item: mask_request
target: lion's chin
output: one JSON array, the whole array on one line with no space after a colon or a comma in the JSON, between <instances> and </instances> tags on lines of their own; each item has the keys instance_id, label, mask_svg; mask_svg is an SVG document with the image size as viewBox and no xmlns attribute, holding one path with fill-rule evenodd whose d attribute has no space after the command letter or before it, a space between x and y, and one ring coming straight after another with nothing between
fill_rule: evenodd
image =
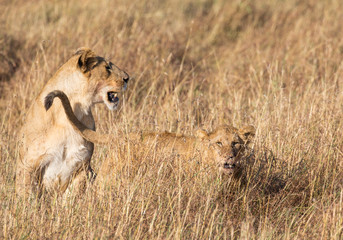
<instances>
[{"instance_id":1,"label":"lion's chin","mask_svg":"<svg viewBox=\"0 0 343 240\"><path fill-rule=\"evenodd\" d=\"M105 105L109 108L108 109L112 111L117 109L119 104L119 99L118 101L113 103L108 101L105 101Z\"/></svg>"},{"instance_id":2,"label":"lion's chin","mask_svg":"<svg viewBox=\"0 0 343 240\"><path fill-rule=\"evenodd\" d=\"M108 109L112 111L117 109L119 104L120 100L118 96L118 93L113 91L108 91L110 92L107 92L106 96L107 97L103 99L103 100L105 104L108 108Z\"/></svg>"},{"instance_id":3,"label":"lion's chin","mask_svg":"<svg viewBox=\"0 0 343 240\"><path fill-rule=\"evenodd\" d=\"M232 176L230 175L235 175L240 168L239 165L232 161L233 162L227 162L221 163L220 168L220 172L225 175Z\"/></svg>"},{"instance_id":4,"label":"lion's chin","mask_svg":"<svg viewBox=\"0 0 343 240\"><path fill-rule=\"evenodd\" d=\"M234 175L234 174L236 170L236 168L230 168L220 167L220 172L225 175L229 176Z\"/></svg>"}]
</instances>

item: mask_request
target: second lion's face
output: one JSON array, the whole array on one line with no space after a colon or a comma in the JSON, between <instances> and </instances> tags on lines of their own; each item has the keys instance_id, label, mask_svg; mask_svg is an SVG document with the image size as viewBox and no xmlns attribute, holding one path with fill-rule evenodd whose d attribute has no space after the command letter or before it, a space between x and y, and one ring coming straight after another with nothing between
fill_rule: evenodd
<instances>
[{"instance_id":1,"label":"second lion's face","mask_svg":"<svg viewBox=\"0 0 343 240\"><path fill-rule=\"evenodd\" d=\"M210 143L210 149L220 172L226 175L235 175L240 172L242 159L244 157L247 144L247 142L255 133L255 129L252 127L245 127L239 130L235 128L230 126L225 125L218 128L214 131L207 135Z\"/></svg>"}]
</instances>

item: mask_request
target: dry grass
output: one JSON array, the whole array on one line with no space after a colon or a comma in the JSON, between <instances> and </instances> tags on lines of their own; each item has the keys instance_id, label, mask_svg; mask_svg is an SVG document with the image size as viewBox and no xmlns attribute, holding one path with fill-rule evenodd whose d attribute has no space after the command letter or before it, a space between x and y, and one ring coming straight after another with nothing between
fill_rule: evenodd
<instances>
[{"instance_id":1,"label":"dry grass","mask_svg":"<svg viewBox=\"0 0 343 240\"><path fill-rule=\"evenodd\" d=\"M0 2L0 60L6 54L8 61L1 61L0 71L10 71L0 83L0 238L66 239L83 238L168 239L343 239L343 66L341 60L343 56L343 6L339 0L241 1L236 0L116 1L41 1L7 0ZM138 158L120 154L120 138L116 146L96 146L92 164L97 171L104 159L113 158L118 163L113 168L111 184L102 186L106 190L100 195L90 191L81 199L70 198L62 202L57 198L48 203L15 204L14 182L17 153L17 133L25 117L25 112L42 87L63 62L80 46L88 46L125 69L133 76L120 111L111 113L103 106L96 106L94 110L98 131L103 132L134 131L142 129L172 131L189 134L196 128L201 127L210 130L223 122L237 126L252 124L258 129L254 145L255 163L246 170L246 182L229 183L192 161L185 168L175 155L157 152Z\"/></svg>"}]
</instances>

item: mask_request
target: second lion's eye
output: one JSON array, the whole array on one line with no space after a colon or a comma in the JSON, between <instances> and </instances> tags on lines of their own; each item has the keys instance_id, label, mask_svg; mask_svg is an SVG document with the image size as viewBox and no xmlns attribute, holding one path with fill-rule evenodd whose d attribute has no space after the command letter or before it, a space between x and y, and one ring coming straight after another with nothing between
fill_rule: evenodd
<instances>
[{"instance_id":1,"label":"second lion's eye","mask_svg":"<svg viewBox=\"0 0 343 240\"><path fill-rule=\"evenodd\" d=\"M224 146L223 145L222 142L219 141L215 143L220 147Z\"/></svg>"},{"instance_id":2,"label":"second lion's eye","mask_svg":"<svg viewBox=\"0 0 343 240\"><path fill-rule=\"evenodd\" d=\"M107 65L106 66L106 70L111 71L111 66Z\"/></svg>"},{"instance_id":3,"label":"second lion's eye","mask_svg":"<svg viewBox=\"0 0 343 240\"><path fill-rule=\"evenodd\" d=\"M232 148L234 148L239 149L240 147L240 146L239 142L233 142L232 144Z\"/></svg>"}]
</instances>

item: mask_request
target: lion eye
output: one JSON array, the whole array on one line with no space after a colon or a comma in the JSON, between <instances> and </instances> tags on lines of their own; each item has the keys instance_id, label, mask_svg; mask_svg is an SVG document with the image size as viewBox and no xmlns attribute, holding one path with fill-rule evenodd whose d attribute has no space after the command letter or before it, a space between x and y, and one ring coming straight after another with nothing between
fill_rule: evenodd
<instances>
[{"instance_id":1,"label":"lion eye","mask_svg":"<svg viewBox=\"0 0 343 240\"><path fill-rule=\"evenodd\" d=\"M240 146L239 142L233 142L232 144L232 148L234 148L238 149Z\"/></svg>"},{"instance_id":2,"label":"lion eye","mask_svg":"<svg viewBox=\"0 0 343 240\"><path fill-rule=\"evenodd\" d=\"M222 142L219 141L215 143L220 147L224 146L223 145Z\"/></svg>"},{"instance_id":3,"label":"lion eye","mask_svg":"<svg viewBox=\"0 0 343 240\"><path fill-rule=\"evenodd\" d=\"M111 66L107 65L106 66L106 70L111 71L112 70Z\"/></svg>"}]
</instances>

